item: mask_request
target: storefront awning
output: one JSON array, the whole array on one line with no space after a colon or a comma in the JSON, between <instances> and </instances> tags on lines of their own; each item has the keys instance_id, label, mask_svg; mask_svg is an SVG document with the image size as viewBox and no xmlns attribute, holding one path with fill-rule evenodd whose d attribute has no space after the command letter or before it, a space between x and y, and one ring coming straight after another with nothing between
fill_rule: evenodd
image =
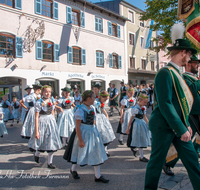
<instances>
[{"instance_id":1,"label":"storefront awning","mask_svg":"<svg viewBox=\"0 0 200 190\"><path fill-rule=\"evenodd\" d=\"M130 68L128 69L128 73L132 73L145 74L149 74L154 75L158 72L155 71L143 70L132 69Z\"/></svg>"}]
</instances>

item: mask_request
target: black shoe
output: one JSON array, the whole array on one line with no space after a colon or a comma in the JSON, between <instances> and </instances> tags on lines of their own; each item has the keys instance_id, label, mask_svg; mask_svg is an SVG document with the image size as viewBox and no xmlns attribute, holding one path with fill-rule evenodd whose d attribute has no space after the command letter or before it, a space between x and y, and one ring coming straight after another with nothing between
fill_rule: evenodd
<instances>
[{"instance_id":1,"label":"black shoe","mask_svg":"<svg viewBox=\"0 0 200 190\"><path fill-rule=\"evenodd\" d=\"M150 161L146 158L145 157L138 159L143 162L147 162Z\"/></svg>"},{"instance_id":2,"label":"black shoe","mask_svg":"<svg viewBox=\"0 0 200 190\"><path fill-rule=\"evenodd\" d=\"M48 168L53 169L55 169L57 167L51 163L52 164L47 164Z\"/></svg>"},{"instance_id":3,"label":"black shoe","mask_svg":"<svg viewBox=\"0 0 200 190\"><path fill-rule=\"evenodd\" d=\"M41 163L39 161L39 157L38 157L34 155L34 159L36 163Z\"/></svg>"},{"instance_id":4,"label":"black shoe","mask_svg":"<svg viewBox=\"0 0 200 190\"><path fill-rule=\"evenodd\" d=\"M17 121L17 125L19 122L20 121Z\"/></svg>"},{"instance_id":5,"label":"black shoe","mask_svg":"<svg viewBox=\"0 0 200 190\"><path fill-rule=\"evenodd\" d=\"M119 141L120 145L124 145L123 141L120 141L118 138L118 143Z\"/></svg>"},{"instance_id":6,"label":"black shoe","mask_svg":"<svg viewBox=\"0 0 200 190\"><path fill-rule=\"evenodd\" d=\"M110 158L110 154L108 153L106 153L108 158L109 156Z\"/></svg>"},{"instance_id":7,"label":"black shoe","mask_svg":"<svg viewBox=\"0 0 200 190\"><path fill-rule=\"evenodd\" d=\"M109 116L112 116L113 115L112 111Z\"/></svg>"},{"instance_id":8,"label":"black shoe","mask_svg":"<svg viewBox=\"0 0 200 190\"><path fill-rule=\"evenodd\" d=\"M134 156L137 157L137 150L131 149L131 151L132 151Z\"/></svg>"},{"instance_id":9,"label":"black shoe","mask_svg":"<svg viewBox=\"0 0 200 190\"><path fill-rule=\"evenodd\" d=\"M73 173L70 169L70 173L71 173L73 178L76 179L80 179L80 177L77 172L78 171L73 171Z\"/></svg>"},{"instance_id":10,"label":"black shoe","mask_svg":"<svg viewBox=\"0 0 200 190\"><path fill-rule=\"evenodd\" d=\"M175 174L170 170L172 169L168 166L164 165L163 167L163 171L164 171L166 175L173 176Z\"/></svg>"},{"instance_id":11,"label":"black shoe","mask_svg":"<svg viewBox=\"0 0 200 190\"><path fill-rule=\"evenodd\" d=\"M96 178L95 176L95 182L97 182L108 183L110 181L106 179L102 176L100 178Z\"/></svg>"},{"instance_id":12,"label":"black shoe","mask_svg":"<svg viewBox=\"0 0 200 190\"><path fill-rule=\"evenodd\" d=\"M13 124L12 124L9 126L13 126Z\"/></svg>"}]
</instances>

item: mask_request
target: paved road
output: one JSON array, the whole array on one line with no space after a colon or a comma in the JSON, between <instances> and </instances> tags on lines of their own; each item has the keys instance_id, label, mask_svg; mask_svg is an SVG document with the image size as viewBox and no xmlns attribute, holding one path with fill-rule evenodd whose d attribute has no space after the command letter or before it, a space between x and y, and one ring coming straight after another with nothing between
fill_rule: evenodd
<instances>
[{"instance_id":1,"label":"paved road","mask_svg":"<svg viewBox=\"0 0 200 190\"><path fill-rule=\"evenodd\" d=\"M33 154L28 150L27 145L28 140L20 138L21 123L15 124L12 128L8 122L7 127L9 134L0 139L0 189L4 190L11 189L28 190L26 189L50 190L55 188L60 190L64 189L77 190L101 190L105 189L112 190L130 190L140 190L144 189L144 184L145 172L147 163L140 162L138 158L133 157L132 152L124 145L119 145L117 138L109 147L110 158L101 166L101 174L110 180L109 184L95 183L94 180L94 170L92 166L78 167L78 172L81 178L80 180L74 180L71 176L69 171L71 166L71 164L65 161L62 157L64 153L64 150L60 150L56 152L53 159L53 163L58 167L54 170L49 170L47 167L47 153L40 153L40 164L34 163ZM191 185L186 172L180 161L174 170L177 175L172 178L162 174L160 180L160 189L170 189L175 190L179 189L183 190L187 189L188 190L192 189ZM119 115L115 113L110 119L114 130L116 131L119 119ZM150 154L150 148L144 150L145 157L149 158ZM147 115L150 117L151 109L148 109ZM119 137L117 133L115 137ZM127 138L125 136L124 142Z\"/></svg>"}]
</instances>

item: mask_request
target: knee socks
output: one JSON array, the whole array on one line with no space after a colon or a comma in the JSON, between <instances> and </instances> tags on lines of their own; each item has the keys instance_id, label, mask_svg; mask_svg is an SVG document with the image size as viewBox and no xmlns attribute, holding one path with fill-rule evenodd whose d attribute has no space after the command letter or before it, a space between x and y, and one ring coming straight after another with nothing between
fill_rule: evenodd
<instances>
[{"instance_id":1,"label":"knee socks","mask_svg":"<svg viewBox=\"0 0 200 190\"><path fill-rule=\"evenodd\" d=\"M72 171L77 171L77 164L72 164L71 171L74 172Z\"/></svg>"},{"instance_id":2,"label":"knee socks","mask_svg":"<svg viewBox=\"0 0 200 190\"><path fill-rule=\"evenodd\" d=\"M52 163L53 157L54 152L50 152L49 154L48 152L48 165L50 165Z\"/></svg>"},{"instance_id":3,"label":"knee socks","mask_svg":"<svg viewBox=\"0 0 200 190\"><path fill-rule=\"evenodd\" d=\"M64 147L66 144L67 137L62 137L63 145Z\"/></svg>"},{"instance_id":4,"label":"knee socks","mask_svg":"<svg viewBox=\"0 0 200 190\"><path fill-rule=\"evenodd\" d=\"M105 148L106 154L108 154L107 147L106 145Z\"/></svg>"},{"instance_id":5,"label":"knee socks","mask_svg":"<svg viewBox=\"0 0 200 190\"><path fill-rule=\"evenodd\" d=\"M98 179L101 177L100 170L100 166L94 166L95 177Z\"/></svg>"},{"instance_id":6,"label":"knee socks","mask_svg":"<svg viewBox=\"0 0 200 190\"><path fill-rule=\"evenodd\" d=\"M145 157L144 156L143 153L143 149L141 148L139 148L140 159L141 158Z\"/></svg>"},{"instance_id":7,"label":"knee socks","mask_svg":"<svg viewBox=\"0 0 200 190\"><path fill-rule=\"evenodd\" d=\"M36 151L35 154L36 157L39 157L40 152L38 151Z\"/></svg>"},{"instance_id":8,"label":"knee socks","mask_svg":"<svg viewBox=\"0 0 200 190\"><path fill-rule=\"evenodd\" d=\"M123 134L120 134L119 139L119 141L123 141Z\"/></svg>"}]
</instances>

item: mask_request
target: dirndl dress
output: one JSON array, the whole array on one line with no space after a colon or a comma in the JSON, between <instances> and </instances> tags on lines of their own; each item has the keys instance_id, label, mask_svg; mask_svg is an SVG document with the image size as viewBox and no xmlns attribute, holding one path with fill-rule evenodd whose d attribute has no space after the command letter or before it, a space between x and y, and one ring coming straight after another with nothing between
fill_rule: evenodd
<instances>
[{"instance_id":1,"label":"dirndl dress","mask_svg":"<svg viewBox=\"0 0 200 190\"><path fill-rule=\"evenodd\" d=\"M96 125L99 132L104 145L108 145L110 143L116 138L112 127L111 124L107 118L103 113L103 112L105 109L106 108L101 106L103 105L98 101L96 101L94 102L94 106L96 109Z\"/></svg>"},{"instance_id":2,"label":"dirndl dress","mask_svg":"<svg viewBox=\"0 0 200 190\"><path fill-rule=\"evenodd\" d=\"M0 137L3 137L3 135L8 134L5 124L3 120L0 120ZM3 111L1 106L0 109L0 114L3 114ZM1 117L1 116L0 115L0 117Z\"/></svg>"},{"instance_id":3,"label":"dirndl dress","mask_svg":"<svg viewBox=\"0 0 200 190\"><path fill-rule=\"evenodd\" d=\"M74 104L76 105L80 105L80 104L82 100L81 94L79 92L78 98L75 94L74 97L74 102L75 100Z\"/></svg>"},{"instance_id":4,"label":"dirndl dress","mask_svg":"<svg viewBox=\"0 0 200 190\"><path fill-rule=\"evenodd\" d=\"M117 132L118 133L122 134L127 135L126 132L126 130L128 126L128 124L132 115L131 112L131 110L134 106L136 102L136 99L134 97L128 98L130 97L126 96L121 100L121 105L126 107L124 108L123 121L122 125L120 120L118 127Z\"/></svg>"},{"instance_id":5,"label":"dirndl dress","mask_svg":"<svg viewBox=\"0 0 200 190\"><path fill-rule=\"evenodd\" d=\"M133 108L132 107L131 113L134 117L135 116L131 125L130 132L128 136L127 142L127 146L131 148L146 148L151 145L149 130L146 123L143 118L146 113L146 107L142 107L145 109L144 112L138 104Z\"/></svg>"},{"instance_id":6,"label":"dirndl dress","mask_svg":"<svg viewBox=\"0 0 200 190\"><path fill-rule=\"evenodd\" d=\"M20 118L21 112L19 112L20 105L18 101L16 103L12 102L11 105L14 109L12 110L12 114L14 119L19 120Z\"/></svg>"},{"instance_id":7,"label":"dirndl dress","mask_svg":"<svg viewBox=\"0 0 200 190\"><path fill-rule=\"evenodd\" d=\"M36 102L39 97L38 95L38 98L36 97L35 93L33 93L28 96L23 98L23 102L27 102L29 104L29 108L24 122L22 128L21 134L22 138L24 138L29 139L32 135L35 128L35 104Z\"/></svg>"},{"instance_id":8,"label":"dirndl dress","mask_svg":"<svg viewBox=\"0 0 200 190\"><path fill-rule=\"evenodd\" d=\"M70 98L66 99L63 97L56 101L61 105L61 106L63 109L63 113L61 112L59 113L58 118L57 124L59 133L59 136L64 137L70 137L75 127L75 122L73 109L72 111L71 107L74 102L74 98L72 97L68 97ZM70 101L70 103L68 102L66 101Z\"/></svg>"},{"instance_id":9,"label":"dirndl dress","mask_svg":"<svg viewBox=\"0 0 200 190\"><path fill-rule=\"evenodd\" d=\"M27 113L26 111L29 111L27 110L23 107L22 106L21 120L22 123L24 123ZM29 105L28 102L25 102L24 104L28 109ZM28 95L27 93L26 96L25 94L23 98L27 97Z\"/></svg>"},{"instance_id":10,"label":"dirndl dress","mask_svg":"<svg viewBox=\"0 0 200 190\"><path fill-rule=\"evenodd\" d=\"M104 146L99 133L97 129L96 125L94 125L95 114L95 109L92 105L91 107L92 108L88 110L87 106L84 104L80 104L75 113L75 119L80 120L81 120L80 131L81 129L81 135L83 140L85 144L86 145L82 148L79 147L79 140L76 134L76 130L75 129L71 136L69 143L64 154L63 158L69 162L72 162L73 164L77 164L81 166L89 165L94 166L98 165L103 164L104 161L108 159L105 150Z\"/></svg>"},{"instance_id":11,"label":"dirndl dress","mask_svg":"<svg viewBox=\"0 0 200 190\"><path fill-rule=\"evenodd\" d=\"M56 122L55 118L52 114L52 110L56 109L55 108L51 99L49 99L49 101L51 104L51 106L47 106L47 105L42 98L36 102L35 109L36 112L39 112L39 118L38 125L39 135L39 139L36 139L35 136L35 129L28 143L28 146L31 151L35 151L46 152L44 151L50 152L54 152L61 148L62 146L61 141L59 136Z\"/></svg>"},{"instance_id":12,"label":"dirndl dress","mask_svg":"<svg viewBox=\"0 0 200 190\"><path fill-rule=\"evenodd\" d=\"M10 102L7 100L6 102L2 101L1 103L3 111L3 116L4 114L3 120L5 121L9 121L7 120L11 119L11 114L9 108L9 106L11 106Z\"/></svg>"}]
</instances>

